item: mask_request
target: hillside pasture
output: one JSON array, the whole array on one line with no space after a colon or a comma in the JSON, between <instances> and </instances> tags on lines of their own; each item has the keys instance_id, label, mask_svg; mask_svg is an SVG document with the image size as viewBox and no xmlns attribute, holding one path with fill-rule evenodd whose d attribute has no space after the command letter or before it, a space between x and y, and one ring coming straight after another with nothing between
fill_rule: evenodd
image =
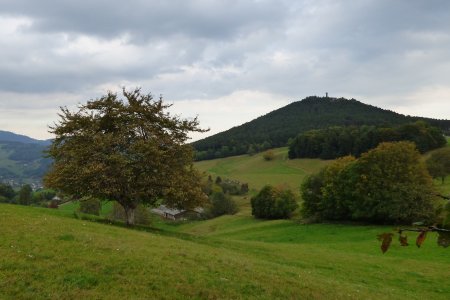
<instances>
[{"instance_id":1,"label":"hillside pasture","mask_svg":"<svg viewBox=\"0 0 450 300\"><path fill-rule=\"evenodd\" d=\"M196 162L195 165L197 169L215 177L220 176L223 178L228 178L248 183L251 190L260 190L265 184L278 185L284 185L292 189L295 193L299 194L299 187L305 176L316 172L331 162L318 159L301 159L289 160L287 156L288 147L273 149L275 156L274 160L266 161L263 157L263 153L259 153L252 156L248 155L244 155L218 159Z\"/></svg>"},{"instance_id":2,"label":"hillside pasture","mask_svg":"<svg viewBox=\"0 0 450 300\"><path fill-rule=\"evenodd\" d=\"M0 299L38 299L61 298L110 299L124 298L153 299L329 299L448 299L450 288L447 281L450 276L450 257L447 249L436 247L434 235L430 235L422 249L412 246L403 248L394 243L389 252L382 255L375 235L381 231L393 229L389 227L339 225L332 224L302 225L287 220L277 221L263 221L241 216L226 216L204 222L196 222L172 227L173 231L140 231L65 217L55 210L0 204Z\"/></svg>"}]
</instances>

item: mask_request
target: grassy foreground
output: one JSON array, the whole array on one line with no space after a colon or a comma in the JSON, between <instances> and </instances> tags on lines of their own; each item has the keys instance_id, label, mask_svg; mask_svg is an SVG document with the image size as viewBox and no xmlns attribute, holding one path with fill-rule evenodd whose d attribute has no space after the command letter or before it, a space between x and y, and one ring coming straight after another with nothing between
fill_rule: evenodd
<instances>
[{"instance_id":1,"label":"grassy foreground","mask_svg":"<svg viewBox=\"0 0 450 300\"><path fill-rule=\"evenodd\" d=\"M171 225L170 231L145 232L64 217L65 213L53 210L0 204L0 299L45 299L49 298L132 299L308 299L449 299L450 258L449 249L436 247L436 236L430 236L421 250L413 246L402 248L396 244L383 256L374 235L389 228L369 226L328 225L302 225L289 221L259 221L243 216L225 216L210 221Z\"/></svg>"}]
</instances>

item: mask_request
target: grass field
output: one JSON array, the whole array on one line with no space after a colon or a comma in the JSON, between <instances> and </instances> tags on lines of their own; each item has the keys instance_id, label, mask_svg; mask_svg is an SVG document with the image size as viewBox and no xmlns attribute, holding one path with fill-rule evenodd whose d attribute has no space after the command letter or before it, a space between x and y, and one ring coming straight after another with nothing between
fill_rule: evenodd
<instances>
[{"instance_id":1,"label":"grass field","mask_svg":"<svg viewBox=\"0 0 450 300\"><path fill-rule=\"evenodd\" d=\"M244 155L220 159L196 162L195 165L199 170L215 176L220 176L224 178L229 178L249 183L249 189L258 190L267 184L278 185L286 185L297 193L300 185L305 176L315 172L329 163L331 161L327 161L316 159L303 159L289 160L287 157L288 147L274 149L275 155L275 159L271 161L265 161L260 153L252 156Z\"/></svg>"},{"instance_id":2,"label":"grass field","mask_svg":"<svg viewBox=\"0 0 450 300\"><path fill-rule=\"evenodd\" d=\"M413 245L416 234L409 234L410 247L400 247L396 239L387 254L382 254L375 235L395 229L389 226L371 226L335 224L302 224L294 220L263 221L252 218L248 196L236 198L240 209L237 214L205 221L167 222L155 217L151 227L138 230L107 224L75 219L73 213L78 203L67 203L56 210L0 204L0 299L207 299L450 299L450 248L437 247L435 234L430 233L421 249ZM235 157L195 163L198 168L210 174L248 182L253 192L268 183L288 185L297 192L302 179L330 162L308 159L286 160L287 148L276 149L276 160L265 162L261 155ZM102 216L107 216L111 210L111 203L103 205ZM450 193L450 178L439 188Z\"/></svg>"},{"instance_id":3,"label":"grass field","mask_svg":"<svg viewBox=\"0 0 450 300\"><path fill-rule=\"evenodd\" d=\"M63 212L55 210L15 206L0 204L0 299L15 299L83 298L100 299L136 298L141 299L215 299L220 298L233 299L449 299L450 258L449 249L436 247L435 236L430 236L421 250L414 246L402 248L395 243L388 253L381 254L376 234L391 227L328 225L302 225L289 221L256 221L250 217L227 216L204 222L173 225L170 231L139 231L65 217Z\"/></svg>"}]
</instances>

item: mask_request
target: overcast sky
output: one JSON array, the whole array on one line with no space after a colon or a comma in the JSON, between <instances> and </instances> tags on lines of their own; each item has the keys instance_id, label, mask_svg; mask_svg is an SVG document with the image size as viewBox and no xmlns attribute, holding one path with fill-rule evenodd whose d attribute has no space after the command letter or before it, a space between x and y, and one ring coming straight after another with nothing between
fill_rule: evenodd
<instances>
[{"instance_id":1,"label":"overcast sky","mask_svg":"<svg viewBox=\"0 0 450 300\"><path fill-rule=\"evenodd\" d=\"M107 0L0 0L0 130L7 130L42 139L50 137L47 126L56 121L59 105L73 108L78 104L101 96L109 90L118 91L123 85L130 88L139 87L174 104L172 111L187 118L199 116L202 127L210 127L211 131L201 137L225 130L310 95L324 95L327 91L331 96L353 98L363 102L405 114L450 119L450 1L377 0L357 1L317 0L305 1L225 0L221 1L207 0L129 0L125 1Z\"/></svg>"}]
</instances>

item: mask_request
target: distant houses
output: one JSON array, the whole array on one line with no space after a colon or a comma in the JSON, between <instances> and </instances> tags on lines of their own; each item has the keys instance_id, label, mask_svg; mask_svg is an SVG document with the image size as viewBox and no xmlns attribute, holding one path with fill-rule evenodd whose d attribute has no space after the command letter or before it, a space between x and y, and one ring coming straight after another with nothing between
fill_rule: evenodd
<instances>
[{"instance_id":1,"label":"distant houses","mask_svg":"<svg viewBox=\"0 0 450 300\"><path fill-rule=\"evenodd\" d=\"M199 217L204 211L204 209L200 207L196 208L192 210L186 210L182 209L170 208L164 205L160 205L160 206L151 210L154 213L162 217L163 218L171 220L182 220L187 219L190 217Z\"/></svg>"}]
</instances>

